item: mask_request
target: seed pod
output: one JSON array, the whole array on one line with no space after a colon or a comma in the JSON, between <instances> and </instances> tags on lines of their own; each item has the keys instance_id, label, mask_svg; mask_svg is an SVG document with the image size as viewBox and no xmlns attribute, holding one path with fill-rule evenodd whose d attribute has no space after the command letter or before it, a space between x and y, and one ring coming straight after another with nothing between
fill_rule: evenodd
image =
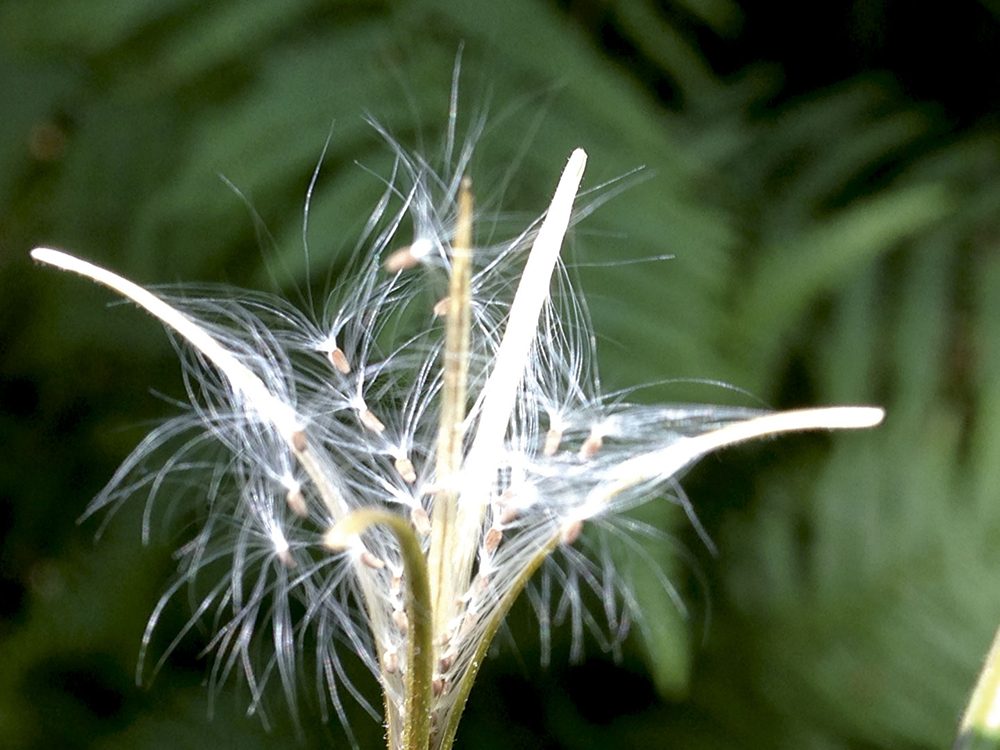
<instances>
[{"instance_id":1,"label":"seed pod","mask_svg":"<svg viewBox=\"0 0 1000 750\"><path fill-rule=\"evenodd\" d=\"M464 617L458 634L460 638L466 638L473 630L478 620L478 613L471 608Z\"/></svg>"},{"instance_id":2,"label":"seed pod","mask_svg":"<svg viewBox=\"0 0 1000 750\"><path fill-rule=\"evenodd\" d=\"M483 594L489 586L490 580L489 576L479 573L475 578L470 589L471 595L474 597Z\"/></svg>"},{"instance_id":3,"label":"seed pod","mask_svg":"<svg viewBox=\"0 0 1000 750\"><path fill-rule=\"evenodd\" d=\"M498 516L497 521L501 526L505 526L514 522L519 517L520 513L519 509L517 507L510 505L506 505L502 507Z\"/></svg>"}]
</instances>

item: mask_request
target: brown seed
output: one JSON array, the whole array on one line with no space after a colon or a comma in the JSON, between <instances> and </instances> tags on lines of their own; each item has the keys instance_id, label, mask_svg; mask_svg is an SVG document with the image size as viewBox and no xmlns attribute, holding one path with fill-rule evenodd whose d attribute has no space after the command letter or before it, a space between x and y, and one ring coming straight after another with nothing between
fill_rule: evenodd
<instances>
[{"instance_id":1,"label":"brown seed","mask_svg":"<svg viewBox=\"0 0 1000 750\"><path fill-rule=\"evenodd\" d=\"M432 309L433 313L436 317L444 317L448 312L450 305L450 296L446 296L439 300L434 304Z\"/></svg>"},{"instance_id":2,"label":"brown seed","mask_svg":"<svg viewBox=\"0 0 1000 750\"><path fill-rule=\"evenodd\" d=\"M297 564L288 548L284 548L276 551L276 555L280 562L290 569L294 569L297 565Z\"/></svg>"},{"instance_id":3,"label":"brown seed","mask_svg":"<svg viewBox=\"0 0 1000 750\"><path fill-rule=\"evenodd\" d=\"M392 615L392 618L395 624L402 635L406 635L408 628L408 618L404 610L395 610Z\"/></svg>"},{"instance_id":4,"label":"brown seed","mask_svg":"<svg viewBox=\"0 0 1000 750\"><path fill-rule=\"evenodd\" d=\"M448 678L438 675L432 681L432 689L435 697L439 697L450 688L451 683Z\"/></svg>"},{"instance_id":5,"label":"brown seed","mask_svg":"<svg viewBox=\"0 0 1000 750\"><path fill-rule=\"evenodd\" d=\"M438 665L439 671L443 674L449 671L454 663L456 655L454 650L450 649L440 657Z\"/></svg>"},{"instance_id":6,"label":"brown seed","mask_svg":"<svg viewBox=\"0 0 1000 750\"><path fill-rule=\"evenodd\" d=\"M385 426L372 411L367 408L359 412L359 418L362 424L367 428L372 431L380 434L385 430Z\"/></svg>"},{"instance_id":7,"label":"brown seed","mask_svg":"<svg viewBox=\"0 0 1000 750\"><path fill-rule=\"evenodd\" d=\"M303 493L298 489L290 490L286 494L286 502L289 507L296 516L303 518L308 517L308 509L306 505Z\"/></svg>"},{"instance_id":8,"label":"brown seed","mask_svg":"<svg viewBox=\"0 0 1000 750\"><path fill-rule=\"evenodd\" d=\"M410 516L411 522L418 533L425 537L431 533L431 525L429 517L425 509L420 506L412 508Z\"/></svg>"},{"instance_id":9,"label":"brown seed","mask_svg":"<svg viewBox=\"0 0 1000 750\"><path fill-rule=\"evenodd\" d=\"M395 650L387 650L383 655L383 668L386 673L393 674L398 670L399 663L398 654Z\"/></svg>"},{"instance_id":10,"label":"brown seed","mask_svg":"<svg viewBox=\"0 0 1000 750\"><path fill-rule=\"evenodd\" d=\"M394 463L395 468L401 477L407 484L411 484L415 482L416 478L415 468L408 457L403 456L395 458Z\"/></svg>"},{"instance_id":11,"label":"brown seed","mask_svg":"<svg viewBox=\"0 0 1000 750\"><path fill-rule=\"evenodd\" d=\"M496 527L491 527L485 535L483 545L486 552L491 555L496 551L502 539L502 530Z\"/></svg>"},{"instance_id":12,"label":"brown seed","mask_svg":"<svg viewBox=\"0 0 1000 750\"><path fill-rule=\"evenodd\" d=\"M402 575L392 575L390 582L390 593L394 595L398 595L401 591L402 585Z\"/></svg>"},{"instance_id":13,"label":"brown seed","mask_svg":"<svg viewBox=\"0 0 1000 750\"><path fill-rule=\"evenodd\" d=\"M292 434L291 439L293 448L298 452L304 452L308 447L306 435L304 430L298 430Z\"/></svg>"},{"instance_id":14,"label":"brown seed","mask_svg":"<svg viewBox=\"0 0 1000 750\"><path fill-rule=\"evenodd\" d=\"M511 505L507 505L501 508L498 518L498 523L502 526L512 523L519 517L519 509L516 507Z\"/></svg>"},{"instance_id":15,"label":"brown seed","mask_svg":"<svg viewBox=\"0 0 1000 750\"><path fill-rule=\"evenodd\" d=\"M543 456L553 456L557 451L562 439L562 431L554 428L550 428L547 433L544 443L543 452Z\"/></svg>"},{"instance_id":16,"label":"brown seed","mask_svg":"<svg viewBox=\"0 0 1000 750\"><path fill-rule=\"evenodd\" d=\"M579 450L579 458L583 460L590 460L599 452L603 445L603 438L599 433L592 432L582 444Z\"/></svg>"},{"instance_id":17,"label":"brown seed","mask_svg":"<svg viewBox=\"0 0 1000 750\"><path fill-rule=\"evenodd\" d=\"M363 550L360 556L361 562L373 569L381 569L385 568L385 562L368 550Z\"/></svg>"},{"instance_id":18,"label":"brown seed","mask_svg":"<svg viewBox=\"0 0 1000 750\"><path fill-rule=\"evenodd\" d=\"M574 520L566 523L562 528L560 534L560 540L563 545L572 545L581 535L584 525L584 520Z\"/></svg>"},{"instance_id":19,"label":"brown seed","mask_svg":"<svg viewBox=\"0 0 1000 750\"><path fill-rule=\"evenodd\" d=\"M466 637L470 634L477 622L478 616L474 610L470 609L463 619L459 632L459 636L464 639Z\"/></svg>"},{"instance_id":20,"label":"brown seed","mask_svg":"<svg viewBox=\"0 0 1000 750\"><path fill-rule=\"evenodd\" d=\"M412 251L409 245L396 250L387 257L383 264L386 271L390 273L395 273L413 268L419 263L419 259Z\"/></svg>"},{"instance_id":21,"label":"brown seed","mask_svg":"<svg viewBox=\"0 0 1000 750\"><path fill-rule=\"evenodd\" d=\"M478 596L485 592L489 586L490 580L489 576L480 573L474 578L470 591L472 597Z\"/></svg>"},{"instance_id":22,"label":"brown seed","mask_svg":"<svg viewBox=\"0 0 1000 750\"><path fill-rule=\"evenodd\" d=\"M444 647L450 644L458 631L461 624L459 618L453 618L446 627L445 633L441 636L440 643L443 648ZM464 604L464 602L460 599L458 604Z\"/></svg>"},{"instance_id":23,"label":"brown seed","mask_svg":"<svg viewBox=\"0 0 1000 750\"><path fill-rule=\"evenodd\" d=\"M344 353L338 346L328 352L328 357L331 363L337 370L343 374L349 374L351 371L351 367Z\"/></svg>"}]
</instances>

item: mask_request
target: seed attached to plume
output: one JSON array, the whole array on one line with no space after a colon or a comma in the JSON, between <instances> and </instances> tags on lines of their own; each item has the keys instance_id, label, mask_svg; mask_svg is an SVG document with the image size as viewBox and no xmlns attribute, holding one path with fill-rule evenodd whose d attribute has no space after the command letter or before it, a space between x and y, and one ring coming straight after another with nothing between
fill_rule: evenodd
<instances>
[{"instance_id":1,"label":"seed attached to plume","mask_svg":"<svg viewBox=\"0 0 1000 750\"><path fill-rule=\"evenodd\" d=\"M455 651L449 648L440 658L438 664L439 671L443 674L449 671L454 663L456 655Z\"/></svg>"},{"instance_id":2,"label":"seed attached to plume","mask_svg":"<svg viewBox=\"0 0 1000 750\"><path fill-rule=\"evenodd\" d=\"M398 653L394 650L386 650L382 659L384 671L388 674L393 674L397 672L399 665Z\"/></svg>"},{"instance_id":3,"label":"seed attached to plume","mask_svg":"<svg viewBox=\"0 0 1000 750\"><path fill-rule=\"evenodd\" d=\"M547 432L543 448L543 456L553 456L557 452L562 439L563 434L562 430L554 428L550 428Z\"/></svg>"},{"instance_id":4,"label":"seed attached to plume","mask_svg":"<svg viewBox=\"0 0 1000 750\"><path fill-rule=\"evenodd\" d=\"M301 518L306 518L309 514L302 491L299 489L289 489L286 495L286 502L291 511L297 516Z\"/></svg>"},{"instance_id":5,"label":"seed attached to plume","mask_svg":"<svg viewBox=\"0 0 1000 750\"><path fill-rule=\"evenodd\" d=\"M291 441L295 450L301 453L305 451L308 447L306 435L304 430L298 430L292 434Z\"/></svg>"},{"instance_id":6,"label":"seed attached to plume","mask_svg":"<svg viewBox=\"0 0 1000 750\"><path fill-rule=\"evenodd\" d=\"M450 686L450 680L446 677L438 675L432 681L432 689L435 697L440 697Z\"/></svg>"},{"instance_id":7,"label":"seed attached to plume","mask_svg":"<svg viewBox=\"0 0 1000 750\"><path fill-rule=\"evenodd\" d=\"M373 432L380 434L385 431L385 424L369 409L366 408L359 411L359 418L361 422L365 427Z\"/></svg>"},{"instance_id":8,"label":"seed attached to plume","mask_svg":"<svg viewBox=\"0 0 1000 750\"><path fill-rule=\"evenodd\" d=\"M351 373L351 367L344 352L338 347L336 347L328 352L328 357L332 365L340 372L345 375Z\"/></svg>"},{"instance_id":9,"label":"seed attached to plume","mask_svg":"<svg viewBox=\"0 0 1000 750\"><path fill-rule=\"evenodd\" d=\"M368 550L363 550L360 556L361 562L372 569L381 569L385 568L385 562Z\"/></svg>"},{"instance_id":10,"label":"seed attached to plume","mask_svg":"<svg viewBox=\"0 0 1000 750\"><path fill-rule=\"evenodd\" d=\"M584 524L583 520L571 520L562 526L560 534L560 542L565 545L571 545L578 540L583 530Z\"/></svg>"},{"instance_id":11,"label":"seed attached to plume","mask_svg":"<svg viewBox=\"0 0 1000 750\"><path fill-rule=\"evenodd\" d=\"M593 459L603 446L603 438L599 433L592 431L590 435L584 440L579 450L579 458L583 460L589 460Z\"/></svg>"},{"instance_id":12,"label":"seed attached to plume","mask_svg":"<svg viewBox=\"0 0 1000 750\"><path fill-rule=\"evenodd\" d=\"M494 526L489 529L485 535L483 545L486 552L492 555L498 547L502 539L502 530Z\"/></svg>"},{"instance_id":13,"label":"seed attached to plume","mask_svg":"<svg viewBox=\"0 0 1000 750\"><path fill-rule=\"evenodd\" d=\"M410 515L411 522L418 533L422 536L428 536L431 532L431 525L429 517L425 509L420 506L412 508Z\"/></svg>"},{"instance_id":14,"label":"seed attached to plume","mask_svg":"<svg viewBox=\"0 0 1000 750\"><path fill-rule=\"evenodd\" d=\"M432 308L433 314L437 317L443 317L447 314L450 304L450 296L445 296L434 304Z\"/></svg>"},{"instance_id":15,"label":"seed attached to plume","mask_svg":"<svg viewBox=\"0 0 1000 750\"><path fill-rule=\"evenodd\" d=\"M408 618L405 611L400 609L393 611L392 618L397 628L402 635L406 635L408 630L409 623L408 622Z\"/></svg>"},{"instance_id":16,"label":"seed attached to plume","mask_svg":"<svg viewBox=\"0 0 1000 750\"><path fill-rule=\"evenodd\" d=\"M411 245L405 246L395 251L387 257L383 264L386 271L390 273L396 273L414 268L432 249L432 243L426 239L417 239Z\"/></svg>"},{"instance_id":17,"label":"seed attached to plume","mask_svg":"<svg viewBox=\"0 0 1000 750\"><path fill-rule=\"evenodd\" d=\"M413 484L416 480L416 473L412 461L406 456L395 457L394 466L397 472L407 484Z\"/></svg>"}]
</instances>

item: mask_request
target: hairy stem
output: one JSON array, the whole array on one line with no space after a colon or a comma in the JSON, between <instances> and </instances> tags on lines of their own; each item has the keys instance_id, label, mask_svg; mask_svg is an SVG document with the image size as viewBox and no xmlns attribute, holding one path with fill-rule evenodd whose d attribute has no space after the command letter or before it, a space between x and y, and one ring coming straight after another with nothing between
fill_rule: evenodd
<instances>
[{"instance_id":1,"label":"hairy stem","mask_svg":"<svg viewBox=\"0 0 1000 750\"><path fill-rule=\"evenodd\" d=\"M389 731L389 750L427 750L429 742L433 699L432 678L434 660L431 595L427 568L420 541L409 522L401 516L382 510L372 508L355 510L335 525L327 534L327 544L334 547L337 539L343 540L344 546L348 546L350 538L358 536L371 526L385 526L392 532L398 543L403 566L407 592L406 611L408 621L404 719L401 748L392 747L393 731ZM390 702L386 696L387 713L391 713Z\"/></svg>"},{"instance_id":2,"label":"hairy stem","mask_svg":"<svg viewBox=\"0 0 1000 750\"><path fill-rule=\"evenodd\" d=\"M560 542L561 534L556 531L535 553L506 592L494 611L478 639L475 652L461 681L455 689L455 699L446 724L439 734L433 750L450 750L453 744L459 723L474 682L491 643L508 612L536 571L556 548Z\"/></svg>"}]
</instances>

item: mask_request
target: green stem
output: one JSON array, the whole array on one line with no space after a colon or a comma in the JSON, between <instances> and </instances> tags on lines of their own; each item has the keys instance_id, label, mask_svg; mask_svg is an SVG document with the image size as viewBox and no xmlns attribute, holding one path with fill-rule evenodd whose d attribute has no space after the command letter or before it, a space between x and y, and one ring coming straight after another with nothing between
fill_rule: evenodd
<instances>
[{"instance_id":1,"label":"green stem","mask_svg":"<svg viewBox=\"0 0 1000 750\"><path fill-rule=\"evenodd\" d=\"M402 750L427 750L429 743L433 697L432 678L434 659L431 610L431 598L427 568L420 542L409 521L398 515L380 509L359 509L336 524L331 533L346 538L358 535L371 526L386 526L397 539L403 564L407 593L406 611L408 622L403 743ZM390 744L394 734L389 731Z\"/></svg>"},{"instance_id":2,"label":"green stem","mask_svg":"<svg viewBox=\"0 0 1000 750\"><path fill-rule=\"evenodd\" d=\"M487 651L497 631L512 606L536 571L558 546L561 534L557 533L539 549L502 599L492 615L483 632L469 666L457 688L454 706L449 715L448 721L441 734L440 742L436 744L436 750L449 750L453 745L458 726L469 695Z\"/></svg>"}]
</instances>

